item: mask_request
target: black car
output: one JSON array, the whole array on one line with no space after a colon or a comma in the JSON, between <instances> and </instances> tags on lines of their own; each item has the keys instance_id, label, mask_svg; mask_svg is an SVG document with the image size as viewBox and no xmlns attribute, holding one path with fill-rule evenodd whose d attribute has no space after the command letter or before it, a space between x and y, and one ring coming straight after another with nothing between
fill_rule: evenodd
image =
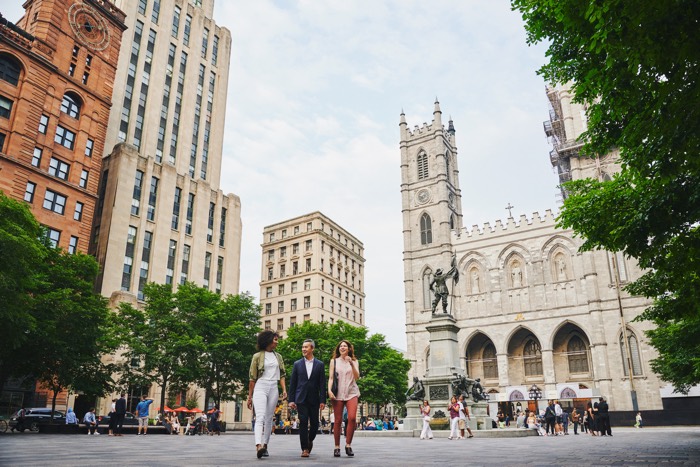
<instances>
[{"instance_id":1,"label":"black car","mask_svg":"<svg viewBox=\"0 0 700 467\"><path fill-rule=\"evenodd\" d=\"M134 426L138 425L138 420L133 413L126 411L124 420L123 425L134 425ZM105 426L109 425L111 417L110 418L109 414L98 417L98 421L100 426Z\"/></svg>"},{"instance_id":2,"label":"black car","mask_svg":"<svg viewBox=\"0 0 700 467\"><path fill-rule=\"evenodd\" d=\"M27 408L25 411L25 416L23 425L20 431L24 431L26 429L35 432L39 431L39 424L47 423L51 423L51 408ZM65 415L59 411L54 411L54 423L65 424ZM18 412L15 412L11 417L9 421L9 425L12 430L17 429L18 419Z\"/></svg>"}]
</instances>

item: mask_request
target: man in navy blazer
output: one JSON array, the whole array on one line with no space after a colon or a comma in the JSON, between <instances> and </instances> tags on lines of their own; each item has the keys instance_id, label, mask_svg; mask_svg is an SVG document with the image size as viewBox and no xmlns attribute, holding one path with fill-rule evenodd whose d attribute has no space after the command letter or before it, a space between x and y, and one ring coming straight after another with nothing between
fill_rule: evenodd
<instances>
[{"instance_id":1,"label":"man in navy blazer","mask_svg":"<svg viewBox=\"0 0 700 467\"><path fill-rule=\"evenodd\" d=\"M301 457L309 457L319 426L319 411L325 409L326 395L326 380L324 363L314 357L315 344L313 340L308 339L303 342L302 349L303 358L295 362L293 366L288 396L289 400L289 407L298 411L299 421L299 432L302 452Z\"/></svg>"}]
</instances>

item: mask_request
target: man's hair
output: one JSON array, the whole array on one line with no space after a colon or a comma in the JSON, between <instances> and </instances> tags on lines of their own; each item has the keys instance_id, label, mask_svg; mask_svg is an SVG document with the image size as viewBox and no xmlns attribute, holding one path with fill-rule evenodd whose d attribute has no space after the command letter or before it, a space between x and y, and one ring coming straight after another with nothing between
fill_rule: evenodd
<instances>
[{"instance_id":1,"label":"man's hair","mask_svg":"<svg viewBox=\"0 0 700 467\"><path fill-rule=\"evenodd\" d=\"M315 342L311 339L306 339L302 342L305 343L310 343L313 349L314 348L315 350Z\"/></svg>"},{"instance_id":2,"label":"man's hair","mask_svg":"<svg viewBox=\"0 0 700 467\"><path fill-rule=\"evenodd\" d=\"M141 399L145 400L147 397L146 395L141 395Z\"/></svg>"}]
</instances>

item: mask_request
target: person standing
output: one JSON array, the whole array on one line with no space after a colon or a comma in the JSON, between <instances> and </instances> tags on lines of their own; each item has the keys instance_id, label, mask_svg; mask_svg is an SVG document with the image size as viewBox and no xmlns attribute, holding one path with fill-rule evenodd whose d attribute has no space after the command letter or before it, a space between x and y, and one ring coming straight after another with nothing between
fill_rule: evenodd
<instances>
[{"instance_id":1,"label":"person standing","mask_svg":"<svg viewBox=\"0 0 700 467\"><path fill-rule=\"evenodd\" d=\"M145 395L141 395L141 401L137 404L136 411L136 415L138 418L138 424L137 435L140 435L143 427L143 435L147 434L149 407L153 400L154 399L148 399Z\"/></svg>"},{"instance_id":2,"label":"person standing","mask_svg":"<svg viewBox=\"0 0 700 467\"><path fill-rule=\"evenodd\" d=\"M420 410L421 410L421 414L423 418L423 428L421 432L420 439L433 439L433 435L432 430L430 426L430 413L431 409L428 400L424 400L423 405Z\"/></svg>"},{"instance_id":3,"label":"person standing","mask_svg":"<svg viewBox=\"0 0 700 467\"><path fill-rule=\"evenodd\" d=\"M463 395L460 395L458 399L460 406L459 415L459 419L460 439L465 439L465 428L469 434L469 438L474 437L470 429L468 422L470 419L470 415L467 403Z\"/></svg>"},{"instance_id":4,"label":"person standing","mask_svg":"<svg viewBox=\"0 0 700 467\"><path fill-rule=\"evenodd\" d=\"M218 406L216 406L212 409L210 418L211 422L211 426L212 428L209 435L213 436L215 432L219 437L221 432L220 425L220 420L221 412L218 408Z\"/></svg>"},{"instance_id":5,"label":"person standing","mask_svg":"<svg viewBox=\"0 0 700 467\"><path fill-rule=\"evenodd\" d=\"M605 398L600 396L598 406L598 429L601 436L612 436L610 423L609 416L609 407Z\"/></svg>"},{"instance_id":6,"label":"person standing","mask_svg":"<svg viewBox=\"0 0 700 467\"><path fill-rule=\"evenodd\" d=\"M258 458L269 456L267 448L271 434L274 429L273 419L279 398L278 383L282 388L282 399L287 398L286 385L286 373L284 363L281 355L275 351L278 344L279 334L268 329L259 333L257 337L257 345L258 351L252 358L249 373L249 393L247 404L249 410L254 407L255 420L254 431L257 454Z\"/></svg>"},{"instance_id":7,"label":"person standing","mask_svg":"<svg viewBox=\"0 0 700 467\"><path fill-rule=\"evenodd\" d=\"M319 412L325 408L326 397L325 372L325 364L314 357L315 344L313 340L308 339L303 342L302 349L303 358L296 361L293 367L290 385L289 407L298 411L300 425L299 432L302 452L301 457L309 457L318 428L319 422Z\"/></svg>"},{"instance_id":8,"label":"person standing","mask_svg":"<svg viewBox=\"0 0 700 467\"><path fill-rule=\"evenodd\" d=\"M597 415L595 412L596 409L592 406L590 400L587 404L587 410L586 408L588 425L588 430L592 436L596 436L597 426L597 418L596 420Z\"/></svg>"},{"instance_id":9,"label":"person standing","mask_svg":"<svg viewBox=\"0 0 700 467\"><path fill-rule=\"evenodd\" d=\"M578 435L578 428L580 417L580 415L576 408L574 407L571 414L571 420L573 424L574 431L574 435Z\"/></svg>"},{"instance_id":10,"label":"person standing","mask_svg":"<svg viewBox=\"0 0 700 467\"><path fill-rule=\"evenodd\" d=\"M117 398L113 398L111 403L109 415L108 435L110 436L114 436L115 432L115 424L116 420L115 413L115 409Z\"/></svg>"},{"instance_id":11,"label":"person standing","mask_svg":"<svg viewBox=\"0 0 700 467\"><path fill-rule=\"evenodd\" d=\"M458 428L460 405L455 397L453 395L447 408L449 410L450 418L450 424L451 430L450 434L448 438L450 440L458 438Z\"/></svg>"},{"instance_id":12,"label":"person standing","mask_svg":"<svg viewBox=\"0 0 700 467\"><path fill-rule=\"evenodd\" d=\"M88 431L87 435L98 435L101 433L97 430L98 424L95 415L95 408L91 407L89 411L85 415L83 421L86 426Z\"/></svg>"},{"instance_id":13,"label":"person standing","mask_svg":"<svg viewBox=\"0 0 700 467\"><path fill-rule=\"evenodd\" d=\"M637 412L635 419L636 422L634 426L637 428L643 428L643 421L642 417L641 412Z\"/></svg>"},{"instance_id":14,"label":"person standing","mask_svg":"<svg viewBox=\"0 0 700 467\"><path fill-rule=\"evenodd\" d=\"M122 436L122 429L126 412L127 404L126 397L125 399L126 394L122 393L120 397L115 404L115 409L114 413L115 421L114 427L115 431L115 436Z\"/></svg>"},{"instance_id":15,"label":"person standing","mask_svg":"<svg viewBox=\"0 0 700 467\"><path fill-rule=\"evenodd\" d=\"M341 413L345 424L345 436L346 440L345 451L347 456L353 457L354 455L351 445L356 425L356 416L360 392L356 381L360 378L359 363L355 357L353 345L349 341L341 340L333 351L333 358L330 363L328 385L328 395L331 400L335 422L333 435L335 443L334 457L340 457L340 424L337 416ZM332 391L334 375L337 375L337 394Z\"/></svg>"},{"instance_id":16,"label":"person standing","mask_svg":"<svg viewBox=\"0 0 700 467\"><path fill-rule=\"evenodd\" d=\"M555 427L556 435L563 435L563 410L558 400L554 400L555 422Z\"/></svg>"},{"instance_id":17,"label":"person standing","mask_svg":"<svg viewBox=\"0 0 700 467\"><path fill-rule=\"evenodd\" d=\"M568 432L569 418L570 418L569 413L565 410L564 409L561 416L562 420L563 434L568 436Z\"/></svg>"},{"instance_id":18,"label":"person standing","mask_svg":"<svg viewBox=\"0 0 700 467\"><path fill-rule=\"evenodd\" d=\"M15 431L16 430L21 433L25 430L24 423L25 425L26 409L23 405L17 412L16 414L17 422L15 426L16 427L13 427L11 431Z\"/></svg>"}]
</instances>

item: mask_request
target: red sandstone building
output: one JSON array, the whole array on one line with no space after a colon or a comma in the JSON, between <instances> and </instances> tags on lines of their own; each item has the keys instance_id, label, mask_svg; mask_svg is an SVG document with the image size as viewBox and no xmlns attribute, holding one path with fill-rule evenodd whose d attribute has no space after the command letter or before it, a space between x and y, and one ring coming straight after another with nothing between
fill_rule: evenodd
<instances>
[{"instance_id":1,"label":"red sandstone building","mask_svg":"<svg viewBox=\"0 0 700 467\"><path fill-rule=\"evenodd\" d=\"M25 14L15 25L0 16L0 188L6 195L29 203L36 218L48 228L49 237L53 243L69 251L88 252L93 218L98 207L98 188L114 80L126 15L108 0L26 0Z\"/></svg>"}]
</instances>

